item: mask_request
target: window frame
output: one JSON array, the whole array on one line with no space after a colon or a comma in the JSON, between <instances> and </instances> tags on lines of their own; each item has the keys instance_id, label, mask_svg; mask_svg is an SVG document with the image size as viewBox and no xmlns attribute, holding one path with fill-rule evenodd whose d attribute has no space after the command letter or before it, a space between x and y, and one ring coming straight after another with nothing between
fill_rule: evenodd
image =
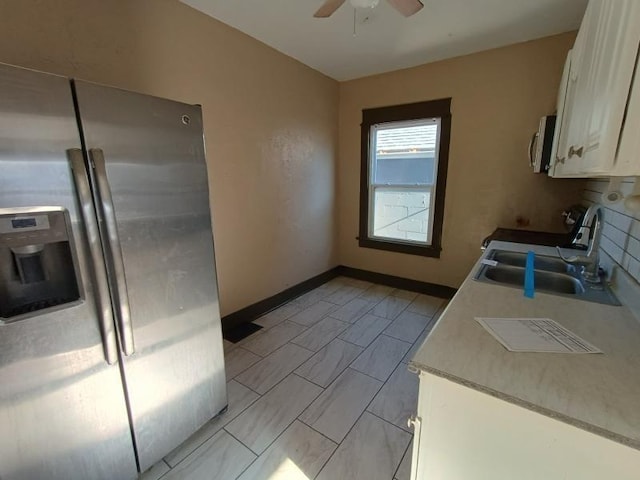
<instances>
[{"instance_id":1,"label":"window frame","mask_svg":"<svg viewBox=\"0 0 640 480\"><path fill-rule=\"evenodd\" d=\"M451 127L451 98L434 100L400 105L366 109L362 110L361 139L360 205L359 232L358 242L360 247L377 249L436 258L439 258L442 250L442 233L444 217L444 210ZM373 207L371 196L371 168L372 127L385 123L418 121L438 117L440 121L439 141L436 147L436 163L435 196L432 195L432 203L434 207L431 240L431 245L421 245L417 243L371 236L370 229L370 218Z\"/></svg>"}]
</instances>

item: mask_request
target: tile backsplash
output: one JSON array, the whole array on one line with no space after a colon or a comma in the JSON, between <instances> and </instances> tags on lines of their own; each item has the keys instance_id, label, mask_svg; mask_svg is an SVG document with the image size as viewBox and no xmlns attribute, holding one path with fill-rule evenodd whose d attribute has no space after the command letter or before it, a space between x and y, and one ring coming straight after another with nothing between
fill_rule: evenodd
<instances>
[{"instance_id":1,"label":"tile backsplash","mask_svg":"<svg viewBox=\"0 0 640 480\"><path fill-rule=\"evenodd\" d=\"M603 253L602 264L609 271L614 270L618 267L629 275L619 275L614 283L625 284L625 289L629 291L629 287L635 291L631 298L637 298L640 291L640 212L632 212L626 209L623 202L612 205L606 205L605 218L601 248ZM609 184L609 179L588 179L583 194L584 204L602 203L602 193L606 191ZM624 180L621 186L622 194L629 195L633 189L634 179L630 178Z\"/></svg>"}]
</instances>

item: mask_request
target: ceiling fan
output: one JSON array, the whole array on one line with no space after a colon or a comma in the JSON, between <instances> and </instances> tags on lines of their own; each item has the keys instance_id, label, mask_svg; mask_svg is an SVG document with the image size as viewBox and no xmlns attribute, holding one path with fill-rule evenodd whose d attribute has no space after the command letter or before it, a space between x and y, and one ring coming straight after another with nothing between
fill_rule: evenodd
<instances>
[{"instance_id":1,"label":"ceiling fan","mask_svg":"<svg viewBox=\"0 0 640 480\"><path fill-rule=\"evenodd\" d=\"M387 0L389 4L406 17L412 16L423 8L423 3L419 0ZM326 18L330 16L347 1L345 0L326 0L324 4L318 9L314 15L317 18ZM374 8L379 2L379 0L350 0L350 2L354 8Z\"/></svg>"}]
</instances>

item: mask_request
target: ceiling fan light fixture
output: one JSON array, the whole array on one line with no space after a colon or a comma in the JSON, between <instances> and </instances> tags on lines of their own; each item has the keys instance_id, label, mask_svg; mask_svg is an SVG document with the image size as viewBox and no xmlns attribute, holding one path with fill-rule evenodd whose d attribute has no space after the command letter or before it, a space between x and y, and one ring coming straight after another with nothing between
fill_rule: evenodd
<instances>
[{"instance_id":1,"label":"ceiling fan light fixture","mask_svg":"<svg viewBox=\"0 0 640 480\"><path fill-rule=\"evenodd\" d=\"M424 5L421 0L386 0L390 5L400 13L406 17L410 17L422 9ZM339 8L347 2L347 0L325 0L321 7L315 12L314 17L319 18L328 18ZM379 0L350 0L350 5L356 9L368 9L373 8L378 5Z\"/></svg>"},{"instance_id":2,"label":"ceiling fan light fixture","mask_svg":"<svg viewBox=\"0 0 640 480\"><path fill-rule=\"evenodd\" d=\"M355 8L373 8L377 6L379 2L379 0L350 0L351 5Z\"/></svg>"}]
</instances>

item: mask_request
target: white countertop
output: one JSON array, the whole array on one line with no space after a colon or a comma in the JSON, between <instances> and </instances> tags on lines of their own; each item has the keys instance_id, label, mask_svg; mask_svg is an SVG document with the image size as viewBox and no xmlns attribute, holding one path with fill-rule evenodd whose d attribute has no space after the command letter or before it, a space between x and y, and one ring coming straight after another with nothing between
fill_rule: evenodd
<instances>
[{"instance_id":1,"label":"white countertop","mask_svg":"<svg viewBox=\"0 0 640 480\"><path fill-rule=\"evenodd\" d=\"M534 299L525 298L522 290L472 280L480 264L479 260L410 363L413 367L445 378L635 448L640 450L640 325L627 307L609 306L537 292ZM602 350L605 354L558 354L509 352L475 321L474 317L524 317L551 318ZM493 241L487 250L496 249L525 252L531 250L541 255L557 256L554 248Z\"/></svg>"}]
</instances>

